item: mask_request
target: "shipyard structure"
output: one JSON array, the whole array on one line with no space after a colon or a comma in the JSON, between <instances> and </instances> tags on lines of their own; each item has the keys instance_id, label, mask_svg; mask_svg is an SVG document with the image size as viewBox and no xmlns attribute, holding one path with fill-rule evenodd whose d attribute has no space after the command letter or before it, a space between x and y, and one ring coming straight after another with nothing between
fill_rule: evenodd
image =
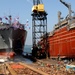
<instances>
[{"instance_id":1,"label":"shipyard structure","mask_svg":"<svg viewBox=\"0 0 75 75\"><path fill-rule=\"evenodd\" d=\"M59 0L62 4L66 6L68 10L69 11L67 16L63 19L61 16L62 13L59 11L58 14L58 22L59 23L55 24L53 31L49 32L47 32L47 14L44 9L44 5L42 3L41 4L39 0L37 1L33 0L34 4L33 2L34 5L32 9L33 13L32 14L32 29L33 27L32 31L33 35L31 36L33 36L32 41L33 39L32 43L33 41L33 48L32 52L33 56L38 57L36 58L43 57L58 58L58 57L63 58L75 58L75 17L74 13L75 14L73 10L72 12L71 6L70 4L63 1L64 0ZM37 37L38 34L40 34L40 37ZM40 28L44 27L43 28L43 29ZM39 39L41 40L36 40Z\"/></svg>"},{"instance_id":2,"label":"shipyard structure","mask_svg":"<svg viewBox=\"0 0 75 75\"><path fill-rule=\"evenodd\" d=\"M24 49L25 42L27 34L27 32L24 28L24 24L19 23L19 22L15 24L11 23L11 17L12 16L9 16L9 20L10 22L8 23L6 23L0 22L0 55L4 55L10 53L11 52L15 52L17 54L22 54L22 53Z\"/></svg>"},{"instance_id":3,"label":"shipyard structure","mask_svg":"<svg viewBox=\"0 0 75 75\"><path fill-rule=\"evenodd\" d=\"M71 10L71 5L67 3L62 0L60 0L61 3L65 5L68 9L69 10L69 14L64 18L66 19L62 19L60 10L58 13L58 22L54 27L53 31L52 31L48 33L47 44L48 42L47 49L49 57L54 58L60 57L63 58L75 58L75 15L71 15L75 12ZM44 47L43 42L44 44L43 39L44 41L43 37L39 42L42 47L43 50Z\"/></svg>"}]
</instances>

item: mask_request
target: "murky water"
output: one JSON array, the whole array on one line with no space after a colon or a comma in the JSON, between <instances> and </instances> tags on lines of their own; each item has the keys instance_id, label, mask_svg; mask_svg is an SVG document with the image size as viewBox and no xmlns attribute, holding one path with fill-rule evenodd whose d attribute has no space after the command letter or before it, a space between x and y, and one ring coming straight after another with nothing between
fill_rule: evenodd
<instances>
[{"instance_id":1,"label":"murky water","mask_svg":"<svg viewBox=\"0 0 75 75\"><path fill-rule=\"evenodd\" d=\"M26 58L21 55L16 55L14 59L15 62L24 62L28 64L30 64L34 62ZM24 54L25 55L27 53L31 53L31 46L30 45L26 45L24 49L23 55Z\"/></svg>"},{"instance_id":2,"label":"murky water","mask_svg":"<svg viewBox=\"0 0 75 75\"><path fill-rule=\"evenodd\" d=\"M24 62L28 64L30 64L34 62L26 58L24 58L24 57L20 55L16 55L14 59L14 62Z\"/></svg>"}]
</instances>

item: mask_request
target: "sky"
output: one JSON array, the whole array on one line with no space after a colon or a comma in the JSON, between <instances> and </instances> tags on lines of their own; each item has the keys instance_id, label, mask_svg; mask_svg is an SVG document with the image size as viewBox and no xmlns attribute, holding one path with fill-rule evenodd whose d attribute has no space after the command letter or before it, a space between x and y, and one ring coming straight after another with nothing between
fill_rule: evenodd
<instances>
[{"instance_id":1,"label":"sky","mask_svg":"<svg viewBox=\"0 0 75 75\"><path fill-rule=\"evenodd\" d=\"M0 0L0 17L2 17L12 15L12 18L16 18L18 16L19 17L19 21L24 24L25 24L27 20L29 21L28 25L25 29L27 30L27 34L26 43L24 44L28 45L32 45L32 18L31 14L32 12L33 0ZM47 32L48 32L52 31L54 26L58 21L58 15L57 17L58 11L60 11L62 12L62 17L65 18L66 17L68 13L68 9L62 4L61 4L59 0L42 0L45 8L45 11L48 13L47 18ZM64 1L71 4L71 7L74 12L75 10L75 0L62 0ZM7 21L3 19L4 23L5 22Z\"/></svg>"}]
</instances>

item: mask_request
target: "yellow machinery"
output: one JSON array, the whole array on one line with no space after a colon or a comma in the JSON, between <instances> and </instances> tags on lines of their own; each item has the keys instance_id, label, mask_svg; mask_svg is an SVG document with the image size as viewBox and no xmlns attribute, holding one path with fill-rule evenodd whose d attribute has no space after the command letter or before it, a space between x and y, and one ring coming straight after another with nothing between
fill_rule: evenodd
<instances>
[{"instance_id":1,"label":"yellow machinery","mask_svg":"<svg viewBox=\"0 0 75 75\"><path fill-rule=\"evenodd\" d=\"M44 12L44 4L38 4L38 12Z\"/></svg>"},{"instance_id":2,"label":"yellow machinery","mask_svg":"<svg viewBox=\"0 0 75 75\"><path fill-rule=\"evenodd\" d=\"M37 12L38 8L37 4L36 6L35 4L32 8L32 12Z\"/></svg>"},{"instance_id":3,"label":"yellow machinery","mask_svg":"<svg viewBox=\"0 0 75 75\"><path fill-rule=\"evenodd\" d=\"M41 1L39 0L38 1L35 5L34 3L34 6L32 8L32 12L45 12L44 8L44 4L39 2Z\"/></svg>"}]
</instances>

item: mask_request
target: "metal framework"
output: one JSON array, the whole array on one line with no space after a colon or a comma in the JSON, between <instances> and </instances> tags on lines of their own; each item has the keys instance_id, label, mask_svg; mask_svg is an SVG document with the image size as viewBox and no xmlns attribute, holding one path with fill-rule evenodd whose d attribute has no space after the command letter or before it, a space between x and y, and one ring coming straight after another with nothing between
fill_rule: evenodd
<instances>
[{"instance_id":1,"label":"metal framework","mask_svg":"<svg viewBox=\"0 0 75 75\"><path fill-rule=\"evenodd\" d=\"M46 45L46 41L47 35L46 37L47 31L47 15L44 11L43 13L33 13L32 16L32 36L33 48L36 44L37 46L37 44L41 38L44 38L45 39L45 43Z\"/></svg>"},{"instance_id":2,"label":"metal framework","mask_svg":"<svg viewBox=\"0 0 75 75\"><path fill-rule=\"evenodd\" d=\"M34 11L33 10L31 15L32 15L32 47L33 47L33 52L31 53L36 54L34 56L37 55L37 50L38 50L39 44L38 43L40 41L41 38L45 40L43 40L44 43L43 45L44 45L44 52L46 52L46 54L47 54L47 13L44 10L43 11L39 11L38 6L39 4L41 4L41 0L33 0L33 4L35 8L35 6L37 7L35 9L33 9ZM37 47L37 48L34 47ZM35 10L37 10L35 11ZM39 52L39 53L41 53ZM37 50L36 49L37 49ZM47 55L46 56L47 56Z\"/></svg>"}]
</instances>

